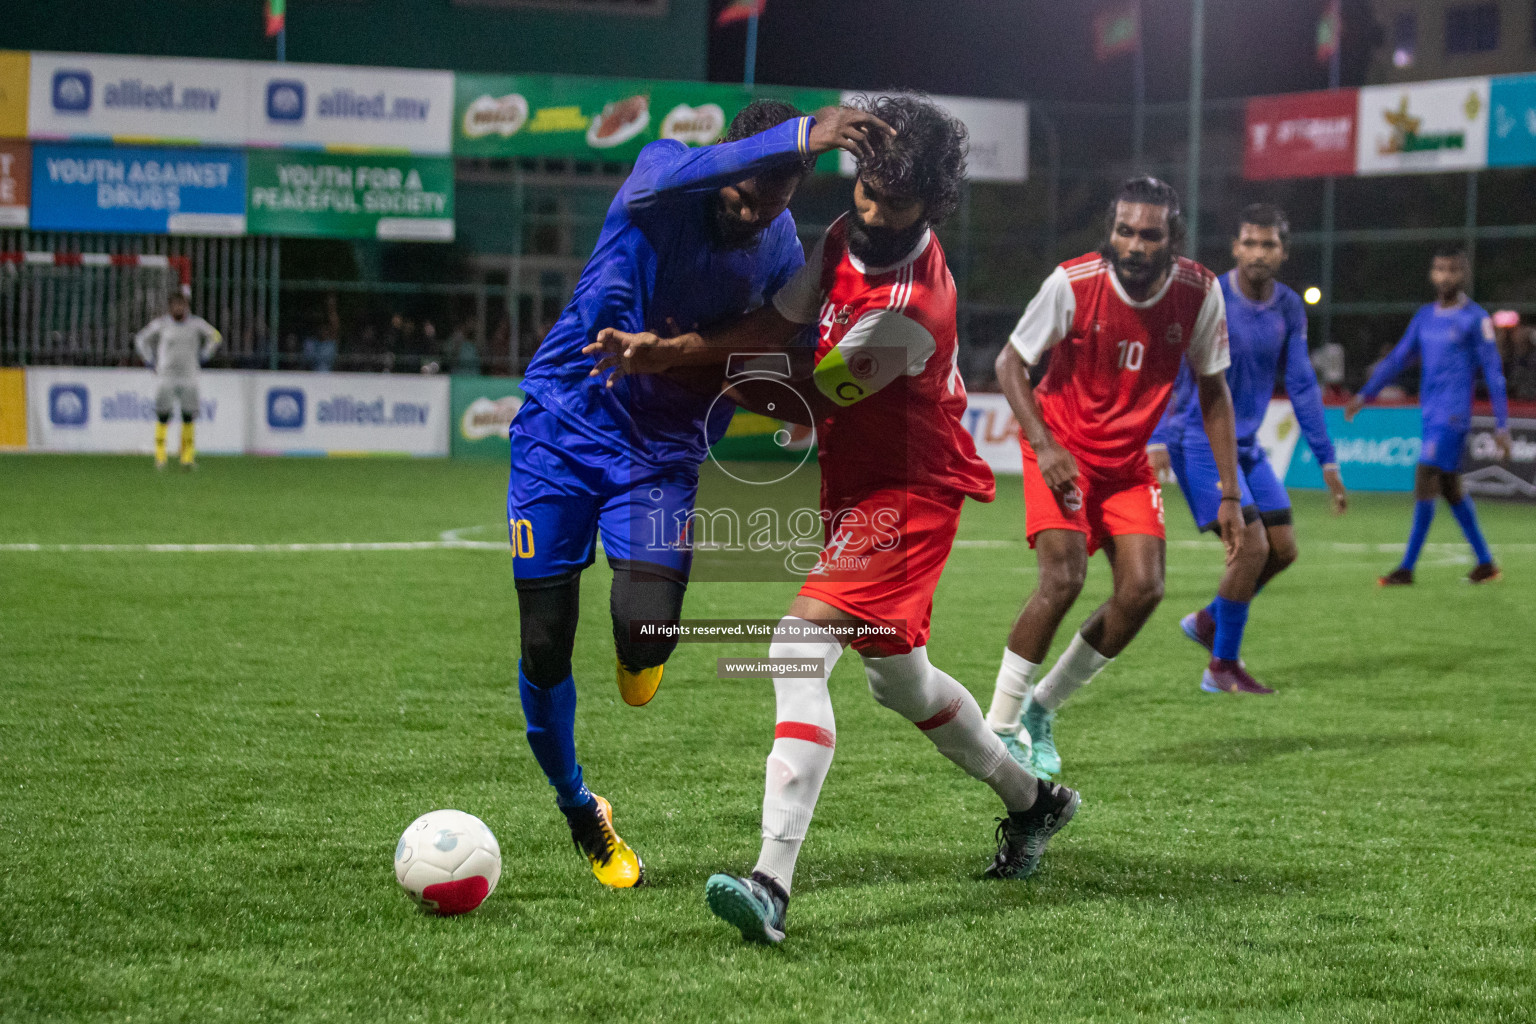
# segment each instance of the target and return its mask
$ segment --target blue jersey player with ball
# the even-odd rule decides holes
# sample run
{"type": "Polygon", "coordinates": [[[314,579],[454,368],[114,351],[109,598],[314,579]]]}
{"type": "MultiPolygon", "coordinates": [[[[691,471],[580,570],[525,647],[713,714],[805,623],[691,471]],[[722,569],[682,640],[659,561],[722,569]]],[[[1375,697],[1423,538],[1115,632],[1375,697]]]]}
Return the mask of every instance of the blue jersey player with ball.
{"type": "Polygon", "coordinates": [[[611,805],[586,787],[574,744],[576,690],[571,663],[578,617],[580,575],[594,560],[599,535],[613,574],[610,605],[620,693],[630,705],[645,705],[655,693],[676,639],[637,639],[630,633],[632,621],[675,622],[680,614],[692,556],[685,525],[696,498],[699,466],[728,425],[734,406],[719,398],[721,379],[675,373],[628,377],[611,388],[590,374],[596,359],[582,352],[604,328],[668,335],[730,321],[766,303],[805,262],[787,204],[818,154],[838,148],[867,157],[871,135],[890,129],[868,113],[834,106],[807,117],[786,104],[759,99],[735,117],[723,143],[694,149],[666,139],[646,145],[606,215],[599,240],[572,299],[537,351],[522,384],[528,398],[512,424],[508,514],[521,626],[519,690],[530,746],[569,824],[573,840],[601,884],[629,888],[643,881],[642,860],[614,829],[611,805]],[[655,536],[654,523],[667,524],[677,536],[655,536]]]}

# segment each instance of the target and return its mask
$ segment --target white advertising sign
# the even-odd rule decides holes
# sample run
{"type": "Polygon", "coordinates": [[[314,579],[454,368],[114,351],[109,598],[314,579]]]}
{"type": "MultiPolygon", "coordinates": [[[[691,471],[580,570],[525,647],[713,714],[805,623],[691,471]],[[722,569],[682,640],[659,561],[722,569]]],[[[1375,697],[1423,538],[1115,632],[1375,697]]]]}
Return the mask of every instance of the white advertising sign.
{"type": "Polygon", "coordinates": [[[1289,399],[1271,399],[1258,432],[1258,440],[1278,478],[1284,481],[1301,435],[1300,427],[1289,399]]]}
{"type": "MultiPolygon", "coordinates": [[[[25,370],[29,448],[41,451],[151,454],[153,450],[157,377],[148,369],[30,367],[25,370]]],[[[237,454],[245,450],[246,422],[246,375],[237,371],[204,371],[199,378],[199,415],[195,440],[200,453],[237,454]]],[[[180,446],[180,414],[174,415],[167,442],[173,454],[180,446]]]]}
{"type": "Polygon", "coordinates": [[[453,75],[449,72],[338,66],[267,63],[250,65],[247,114],[250,145],[263,146],[388,150],[427,154],[446,154],[450,151],[454,96],[453,75]]]}
{"type": "Polygon", "coordinates": [[[35,139],[314,148],[448,154],[453,114],[453,76],[451,72],[219,60],[40,52],[32,54],[28,106],[28,135],[35,139]]]}
{"type": "Polygon", "coordinates": [[[968,394],[968,406],[964,419],[964,425],[973,438],[979,455],[996,473],[1018,475],[1022,473],[1022,457],[1019,441],[1019,428],[1004,396],[996,393],[968,394]]]}
{"type": "Polygon", "coordinates": [[[324,454],[367,453],[441,456],[449,454],[450,383],[447,377],[354,373],[252,373],[248,415],[249,450],[258,454],[324,454]]]}
{"type": "Polygon", "coordinates": [[[1359,92],[1357,126],[1357,171],[1358,175],[1471,170],[1487,167],[1490,79],[1480,77],[1362,88],[1359,92]]]}
{"type": "MultiPolygon", "coordinates": [[[[966,176],[973,181],[1024,182],[1028,175],[1028,105],[1022,102],[968,97],[932,96],[934,102],[966,126],[969,138],[966,176]]],[[[844,152],[840,154],[840,170],[846,177],[854,174],[856,163],[852,154],[844,152]]],[[[843,102],[864,94],[844,92],[843,102]]]]}
{"type": "Polygon", "coordinates": [[[242,144],[246,141],[248,66],[245,62],[178,58],[35,52],[31,56],[28,133],[34,139],[119,139],[137,142],[164,141],[204,144],[242,144]]]}

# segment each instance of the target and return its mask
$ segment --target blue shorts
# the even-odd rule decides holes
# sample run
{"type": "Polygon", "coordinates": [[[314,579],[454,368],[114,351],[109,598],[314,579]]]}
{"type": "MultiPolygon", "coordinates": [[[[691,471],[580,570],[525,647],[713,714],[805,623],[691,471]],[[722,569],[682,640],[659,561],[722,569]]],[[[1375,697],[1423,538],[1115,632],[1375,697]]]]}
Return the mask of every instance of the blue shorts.
{"type": "Polygon", "coordinates": [[[556,416],[531,399],[522,406],[510,429],[511,459],[507,511],[516,580],[544,579],[579,571],[594,563],[596,539],[600,534],[607,558],[614,568],[639,568],[686,583],[692,560],[689,525],[698,487],[697,466],[657,468],[640,463],[563,424],[556,416]]]}
{"type": "Polygon", "coordinates": [[[1435,467],[1445,472],[1460,473],[1468,428],[1448,423],[1424,423],[1419,464],[1435,467]]]}
{"type": "MultiPolygon", "coordinates": [[[[1171,465],[1197,525],[1202,530],[1215,530],[1221,495],[1219,476],[1213,452],[1206,438],[1201,434],[1182,443],[1167,446],[1171,465]]],[[[1245,521],[1262,520],[1266,526],[1290,525],[1293,511],[1287,493],[1261,446],[1253,444],[1238,446],[1239,485],[1245,521]]]]}

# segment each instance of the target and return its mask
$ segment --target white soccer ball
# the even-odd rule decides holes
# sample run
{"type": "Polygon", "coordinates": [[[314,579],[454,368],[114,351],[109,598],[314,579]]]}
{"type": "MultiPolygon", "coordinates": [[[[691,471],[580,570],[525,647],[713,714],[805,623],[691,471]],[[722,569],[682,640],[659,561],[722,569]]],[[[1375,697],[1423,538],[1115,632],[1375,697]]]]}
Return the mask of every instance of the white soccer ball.
{"type": "Polygon", "coordinates": [[[477,817],[458,810],[444,809],[427,813],[413,821],[401,836],[395,852],[395,870],[397,879],[408,895],[427,911],[444,916],[466,913],[478,907],[495,889],[501,872],[501,857],[498,842],[487,826],[477,817]]]}

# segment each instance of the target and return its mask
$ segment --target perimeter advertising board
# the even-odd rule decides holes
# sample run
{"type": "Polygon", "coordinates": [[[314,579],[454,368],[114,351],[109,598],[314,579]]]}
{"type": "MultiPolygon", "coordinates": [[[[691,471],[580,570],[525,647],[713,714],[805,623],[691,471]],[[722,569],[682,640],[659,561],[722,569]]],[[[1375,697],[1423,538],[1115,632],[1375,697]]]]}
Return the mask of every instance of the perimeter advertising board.
{"type": "MultiPolygon", "coordinates": [[[[930,96],[931,100],[966,126],[968,136],[967,177],[970,181],[1024,182],[1028,175],[1028,104],[1014,101],[948,96],[930,96]]],[[[851,153],[839,152],[840,168],[842,175],[852,177],[857,163],[851,153]]],[[[838,101],[846,103],[866,94],[844,91],[838,101]]]]}
{"type": "Polygon", "coordinates": [[[1362,175],[1479,170],[1487,166],[1490,98],[1490,78],[1480,77],[1362,88],[1359,92],[1356,158],[1357,172],[1362,175]]]}
{"type": "Polygon", "coordinates": [[[1509,422],[1512,443],[1509,461],[1499,462],[1495,437],[1496,421],[1491,417],[1473,416],[1462,467],[1464,471],[1463,485],[1473,495],[1536,502],[1536,420],[1512,418],[1509,422]]]}
{"type": "Polygon", "coordinates": [[[449,152],[454,98],[454,76],[451,72],[296,64],[249,64],[247,139],[252,146],[445,154],[449,152]]]}
{"type": "Polygon", "coordinates": [[[250,452],[261,454],[316,455],[327,454],[386,454],[440,456],[449,454],[450,385],[448,377],[353,373],[250,373],[247,434],[250,452]]]}
{"type": "MultiPolygon", "coordinates": [[[[30,60],[26,134],[35,139],[195,145],[229,145],[446,154],[450,146],[453,99],[453,74],[443,71],[68,53],[33,53],[30,60]]],[[[0,77],[7,65],[0,59],[0,77]]]]}
{"type": "Polygon", "coordinates": [[[1328,176],[1352,176],[1355,171],[1358,98],[1355,89],[1255,97],[1247,101],[1244,177],[1250,180],[1328,176]]]}
{"type": "Polygon", "coordinates": [[[1536,166],[1536,75],[1496,77],[1492,82],[1490,96],[1491,105],[1488,162],[1490,166],[1536,166]]]}
{"type": "MultiPolygon", "coordinates": [[[[1418,406],[1369,407],[1362,410],[1352,422],[1345,422],[1342,408],[1330,407],[1325,410],[1327,428],[1334,445],[1344,485],[1351,490],[1389,492],[1411,492],[1421,446],[1421,416],[1418,406]]],[[[1320,489],[1324,487],[1320,465],[1305,442],[1297,445],[1283,481],[1289,487],[1320,489]]]]}
{"type": "Polygon", "coordinates": [[[214,145],[242,145],[246,140],[248,71],[246,63],[232,61],[68,53],[37,52],[31,53],[28,131],[33,139],[62,139],[214,145]]]}
{"type": "MultiPolygon", "coordinates": [[[[148,369],[49,367],[26,368],[28,446],[34,450],[72,452],[152,454],[158,378],[148,369]]],[[[212,370],[200,374],[197,443],[199,451],[218,454],[238,454],[246,449],[246,375],[240,372],[212,370]]],[[[179,430],[171,430],[168,442],[174,451],[179,445],[179,430]]]]}
{"type": "MultiPolygon", "coordinates": [[[[757,89],[709,83],[593,78],[577,76],[523,76],[456,74],[452,151],[462,157],[542,156],[632,162],[646,143],[669,138],[695,147],[719,141],[734,116],[756,97],[779,98],[807,112],[839,102],[839,92],[823,90],[757,89]]],[[[824,170],[837,166],[831,157],[824,170]]]]}
{"type": "Polygon", "coordinates": [[[35,230],[88,231],[194,235],[240,235],[246,231],[246,155],[239,151],[40,144],[33,146],[31,184],[32,202],[31,227],[35,230]]]}
{"type": "Polygon", "coordinates": [[[27,228],[29,223],[31,164],[30,147],[23,141],[0,141],[0,228],[27,228]]]}
{"type": "Polygon", "coordinates": [[[507,378],[468,376],[452,376],[451,381],[452,416],[450,422],[450,451],[453,457],[486,458],[507,461],[510,457],[508,434],[511,422],[521,407],[526,396],[519,386],[520,378],[507,378]]]}
{"type": "Polygon", "coordinates": [[[28,103],[30,68],[30,54],[23,51],[0,50],[0,138],[25,138],[27,134],[28,103]]]}
{"type": "Polygon", "coordinates": [[[307,237],[372,238],[390,240],[452,241],[455,234],[453,160],[447,157],[326,155],[271,151],[249,152],[249,227],[250,233],[307,237]]]}

